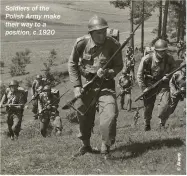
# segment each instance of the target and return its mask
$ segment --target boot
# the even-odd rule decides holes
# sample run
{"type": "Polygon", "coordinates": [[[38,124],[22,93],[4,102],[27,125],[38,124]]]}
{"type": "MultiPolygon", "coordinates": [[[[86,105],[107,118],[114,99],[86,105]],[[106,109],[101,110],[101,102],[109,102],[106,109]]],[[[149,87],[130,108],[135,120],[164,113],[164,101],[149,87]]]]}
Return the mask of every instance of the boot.
{"type": "Polygon", "coordinates": [[[151,129],[151,128],[150,124],[146,124],[145,127],[145,131],[150,131],[151,129]]]}
{"type": "Polygon", "coordinates": [[[92,149],[90,145],[90,140],[82,140],[83,145],[75,155],[74,153],[74,157],[82,156],[83,155],[87,153],[92,153],[92,149]]]}
{"type": "Polygon", "coordinates": [[[105,142],[102,142],[101,147],[101,154],[105,154],[103,155],[109,154],[110,150],[110,146],[106,145],[105,142]]]}

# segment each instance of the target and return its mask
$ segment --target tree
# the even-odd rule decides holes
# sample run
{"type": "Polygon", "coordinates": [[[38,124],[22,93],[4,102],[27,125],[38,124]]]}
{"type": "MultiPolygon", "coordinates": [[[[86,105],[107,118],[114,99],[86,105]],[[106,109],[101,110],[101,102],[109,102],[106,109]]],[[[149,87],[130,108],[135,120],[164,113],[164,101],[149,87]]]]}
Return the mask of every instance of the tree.
{"type": "Polygon", "coordinates": [[[165,3],[164,14],[163,21],[162,34],[162,39],[167,39],[167,33],[166,35],[167,29],[167,22],[168,12],[169,4],[169,0],[166,0],[165,3]]]}
{"type": "Polygon", "coordinates": [[[186,27],[186,2],[184,0],[180,0],[176,1],[176,0],[174,1],[170,1],[169,12],[168,24],[168,28],[167,32],[172,32],[171,38],[175,38],[175,36],[178,43],[179,39],[184,39],[186,27]]]}
{"type": "MultiPolygon", "coordinates": [[[[130,13],[131,19],[130,17],[131,29],[131,33],[133,29],[133,25],[135,25],[139,24],[142,20],[142,12],[147,17],[143,19],[146,20],[151,16],[150,8],[151,9],[154,5],[155,7],[155,3],[157,3],[157,2],[146,0],[139,1],[129,0],[112,0],[114,1],[110,1],[110,4],[114,5],[114,7],[122,9],[128,8],[130,9],[130,13]]],[[[144,23],[142,26],[142,44],[143,46],[144,37],[143,32],[144,34],[144,23]]],[[[133,38],[131,41],[131,45],[133,48],[134,43],[133,38]]]]}
{"type": "Polygon", "coordinates": [[[141,52],[144,53],[144,0],[142,0],[142,20],[143,18],[141,33],[142,31],[141,36],[141,52]]]}
{"type": "Polygon", "coordinates": [[[158,32],[157,37],[160,38],[161,38],[162,24],[162,0],[160,0],[159,3],[159,17],[158,28],[158,32]]]}

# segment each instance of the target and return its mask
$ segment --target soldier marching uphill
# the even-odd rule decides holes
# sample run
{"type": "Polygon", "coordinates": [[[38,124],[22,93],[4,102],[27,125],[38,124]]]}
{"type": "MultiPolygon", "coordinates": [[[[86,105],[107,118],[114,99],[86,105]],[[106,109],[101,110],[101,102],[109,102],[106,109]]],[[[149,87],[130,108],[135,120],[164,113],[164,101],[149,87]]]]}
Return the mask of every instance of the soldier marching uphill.
{"type": "Polygon", "coordinates": [[[81,76],[85,77],[87,81],[91,80],[95,74],[101,79],[93,85],[91,90],[81,98],[76,101],[75,106],[83,115],[77,112],[77,116],[79,121],[79,132],[78,137],[82,142],[82,146],[76,155],[83,155],[88,152],[94,152],[90,144],[91,132],[94,124],[96,107],[96,103],[98,103],[99,110],[100,124],[100,129],[102,142],[101,147],[101,153],[105,155],[110,152],[110,147],[115,143],[116,131],[116,126],[118,111],[116,99],[115,86],[115,81],[114,79],[118,73],[122,70],[123,66],[122,54],[121,52],[111,61],[106,70],[101,69],[107,62],[110,58],[120,46],[119,42],[111,37],[106,35],[106,30],[108,27],[106,20],[97,16],[93,16],[90,20],[88,24],[88,30],[89,34],[84,36],[77,39],[73,48],[68,64],[68,68],[71,82],[73,83],[75,97],[79,97],[82,91],[82,87],[81,76]],[[88,105],[92,105],[88,110],[88,105]],[[93,97],[97,97],[93,100],[92,102],[93,97]],[[79,70],[79,65],[81,67],[79,70]],[[86,110],[88,112],[85,114],[86,110]]]}

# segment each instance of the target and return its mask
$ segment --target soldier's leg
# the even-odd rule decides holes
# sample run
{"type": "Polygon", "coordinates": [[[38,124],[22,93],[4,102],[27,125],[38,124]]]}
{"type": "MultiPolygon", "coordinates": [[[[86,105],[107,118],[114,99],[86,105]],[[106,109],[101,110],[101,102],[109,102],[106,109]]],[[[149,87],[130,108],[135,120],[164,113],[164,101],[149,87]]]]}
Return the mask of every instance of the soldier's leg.
{"type": "Polygon", "coordinates": [[[42,114],[40,118],[40,131],[43,137],[46,137],[47,133],[47,128],[49,124],[50,120],[48,116],[46,114],[42,114]]]}
{"type": "Polygon", "coordinates": [[[180,99],[181,98],[175,97],[177,98],[171,98],[171,100],[169,108],[170,108],[169,112],[170,116],[175,110],[177,106],[180,99]]]}
{"type": "Polygon", "coordinates": [[[165,126],[165,124],[168,118],[169,118],[170,112],[170,106],[169,108],[170,102],[170,94],[169,89],[162,89],[159,94],[159,98],[158,111],[158,118],[160,118],[160,124],[161,126],[165,126]]]}
{"type": "Polygon", "coordinates": [[[147,131],[151,130],[150,122],[152,118],[152,113],[154,106],[155,101],[156,99],[156,95],[153,96],[144,98],[144,113],[145,127],[145,131],[147,131]]]}
{"type": "Polygon", "coordinates": [[[124,106],[125,93],[122,93],[120,96],[120,103],[121,109],[124,109],[123,105],[124,106]]]}
{"type": "Polygon", "coordinates": [[[92,150],[90,146],[90,142],[91,132],[94,124],[96,107],[95,106],[95,101],[90,107],[88,111],[89,104],[90,106],[91,101],[96,95],[94,90],[90,90],[84,97],[78,99],[75,104],[75,108],[81,112],[82,114],[81,116],[81,114],[77,112],[78,122],[79,120],[79,132],[77,136],[80,140],[81,139],[83,146],[82,146],[77,154],[78,155],[82,155],[86,153],[87,152],[92,152],[92,150]],[[84,114],[87,110],[87,112],[84,116],[84,114]]]}
{"type": "Polygon", "coordinates": [[[57,135],[60,135],[62,130],[62,124],[61,117],[58,115],[57,115],[54,120],[53,123],[54,128],[57,135]]]}
{"type": "Polygon", "coordinates": [[[110,92],[106,91],[100,94],[99,101],[99,108],[100,124],[100,128],[102,140],[101,153],[108,153],[111,145],[112,145],[115,143],[116,131],[116,126],[118,113],[118,109],[116,99],[116,95],[110,92]]]}
{"type": "Polygon", "coordinates": [[[7,118],[7,122],[9,134],[11,139],[15,138],[14,137],[14,134],[12,129],[13,123],[13,115],[12,114],[8,114],[7,118]]]}
{"type": "Polygon", "coordinates": [[[13,116],[13,124],[12,129],[14,133],[14,134],[16,137],[17,139],[19,135],[19,133],[21,129],[22,115],[20,114],[16,114],[14,115],[13,116]]]}
{"type": "MultiPolygon", "coordinates": [[[[33,100],[33,104],[32,111],[35,115],[36,114],[38,113],[38,99],[37,98],[33,100]]],[[[34,118],[37,119],[37,117],[34,118]]]]}
{"type": "Polygon", "coordinates": [[[132,100],[131,99],[131,93],[127,93],[129,94],[126,94],[127,102],[127,111],[131,111],[132,100]]]}

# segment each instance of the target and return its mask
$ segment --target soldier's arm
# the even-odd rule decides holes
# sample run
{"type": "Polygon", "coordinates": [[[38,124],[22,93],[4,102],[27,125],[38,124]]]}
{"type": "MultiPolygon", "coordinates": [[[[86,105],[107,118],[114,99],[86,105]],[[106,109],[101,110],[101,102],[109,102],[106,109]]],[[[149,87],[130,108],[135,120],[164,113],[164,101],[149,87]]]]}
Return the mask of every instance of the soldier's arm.
{"type": "Polygon", "coordinates": [[[7,97],[6,98],[6,94],[4,94],[2,98],[0,103],[0,107],[3,107],[3,105],[7,97]]]}
{"type": "Polygon", "coordinates": [[[77,41],[74,46],[69,59],[68,64],[68,68],[70,79],[70,80],[73,84],[74,87],[82,86],[81,77],[80,73],[79,72],[78,64],[80,55],[79,56],[78,48],[80,44],[81,43],[77,43],[79,42],[77,41]]]}
{"type": "MultiPolygon", "coordinates": [[[[110,70],[113,70],[114,71],[113,76],[114,77],[123,69],[123,65],[122,52],[119,52],[116,56],[112,61],[113,68],[110,70]]],[[[113,48],[114,50],[114,54],[116,51],[120,46],[120,44],[115,44],[113,48]]]]}
{"type": "Polygon", "coordinates": [[[31,95],[35,95],[35,90],[36,82],[34,81],[31,88],[31,95]]]}
{"type": "Polygon", "coordinates": [[[38,102],[38,112],[41,113],[43,109],[42,102],[42,97],[43,96],[39,95],[38,102]]]}
{"type": "Polygon", "coordinates": [[[170,69],[169,67],[169,72],[172,72],[175,68],[176,70],[176,64],[174,59],[173,56],[170,55],[169,59],[168,57],[169,65],[170,69]]]}
{"type": "Polygon", "coordinates": [[[145,57],[143,57],[140,62],[137,73],[137,80],[138,84],[141,89],[142,90],[143,90],[147,87],[146,86],[144,82],[144,65],[145,57]]]}
{"type": "Polygon", "coordinates": [[[179,90],[176,89],[176,84],[175,86],[176,82],[176,76],[174,73],[172,77],[170,80],[169,84],[171,97],[176,97],[176,96],[179,91],[179,90]]]}
{"type": "Polygon", "coordinates": [[[7,100],[7,96],[9,89],[7,88],[0,102],[0,107],[3,107],[3,105],[7,100]]]}

